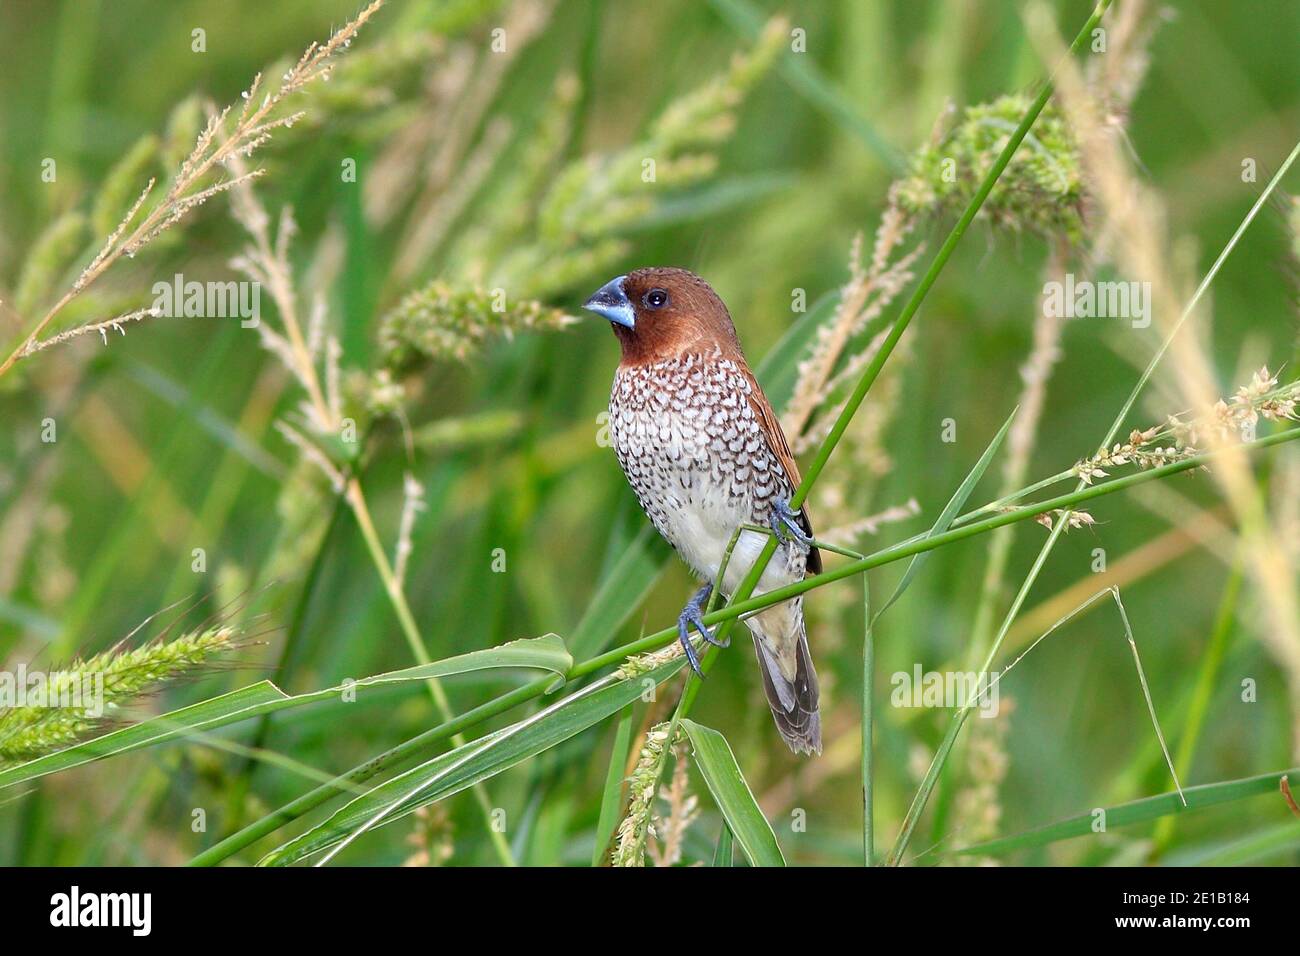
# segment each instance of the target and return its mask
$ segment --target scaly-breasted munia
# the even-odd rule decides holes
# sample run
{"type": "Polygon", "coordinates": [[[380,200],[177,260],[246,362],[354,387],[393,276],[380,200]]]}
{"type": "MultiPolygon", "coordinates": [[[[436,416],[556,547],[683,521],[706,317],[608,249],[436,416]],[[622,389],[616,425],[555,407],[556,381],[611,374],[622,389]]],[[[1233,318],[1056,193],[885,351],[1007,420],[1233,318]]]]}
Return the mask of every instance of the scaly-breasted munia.
{"type": "MultiPolygon", "coordinates": [[[[720,583],[716,579],[729,543],[742,524],[772,529],[780,545],[753,593],[769,591],[822,570],[808,515],[790,511],[789,500],[801,477],[776,416],[744,358],[730,314],[714,290],[701,278],[681,268],[646,268],[612,279],[583,305],[608,319],[621,345],[622,359],[614,378],[609,407],[609,432],[620,466],[653,524],[706,583],[685,607],[678,620],[679,636],[691,666],[699,673],[698,658],[688,636],[692,626],[711,643],[718,643],[700,617],[714,583],[727,595],[736,589],[766,543],[766,532],[742,530],[720,583]]],[[[808,648],[801,598],[794,598],[746,618],[760,664],[766,695],[781,735],[795,753],[821,753],[818,683],[808,648]]]]}

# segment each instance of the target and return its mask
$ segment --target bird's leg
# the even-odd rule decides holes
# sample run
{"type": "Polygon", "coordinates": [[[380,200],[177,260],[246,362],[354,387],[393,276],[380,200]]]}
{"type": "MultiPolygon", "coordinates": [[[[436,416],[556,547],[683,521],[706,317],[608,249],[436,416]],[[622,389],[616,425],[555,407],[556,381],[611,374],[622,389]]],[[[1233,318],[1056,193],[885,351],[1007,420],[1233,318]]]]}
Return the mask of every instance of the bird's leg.
{"type": "Polygon", "coordinates": [[[702,680],[703,676],[698,657],[690,641],[690,628],[694,627],[707,643],[720,647],[727,647],[731,641],[719,641],[703,621],[703,609],[709,599],[712,589],[712,584],[704,584],[687,603],[679,616],[678,623],[679,638],[691,667],[702,680]]]}
{"type": "Polygon", "coordinates": [[[804,531],[797,520],[800,513],[791,509],[789,499],[784,497],[777,497],[773,502],[769,520],[770,527],[778,542],[783,543],[793,542],[803,554],[808,554],[813,544],[813,538],[804,531]]]}

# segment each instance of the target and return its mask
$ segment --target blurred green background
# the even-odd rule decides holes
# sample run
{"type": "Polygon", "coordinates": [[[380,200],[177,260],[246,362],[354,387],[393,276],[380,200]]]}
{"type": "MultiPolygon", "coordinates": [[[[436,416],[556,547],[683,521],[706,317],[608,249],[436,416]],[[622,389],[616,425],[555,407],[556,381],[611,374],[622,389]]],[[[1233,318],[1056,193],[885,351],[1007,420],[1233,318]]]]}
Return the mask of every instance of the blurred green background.
{"type": "MultiPolygon", "coordinates": [[[[335,83],[308,89],[297,103],[309,116],[256,154],[266,207],[293,206],[301,228],[293,249],[304,295],[323,295],[348,369],[375,366],[379,317],[431,277],[475,280],[474,229],[509,212],[505,188],[556,107],[558,77],[575,77],[558,164],[620,150],[644,136],[665,106],[705,84],[754,41],[737,11],[784,16],[807,33],[807,53],[785,56],[739,103],[711,175],[656,196],[652,209],[617,228],[618,250],[534,283],[537,297],[570,313],[607,278],[643,264],[683,265],[705,276],[728,304],[755,365],[792,325],[792,289],[815,301],[841,287],[854,234],[873,235],[890,185],[950,101],[960,107],[1030,90],[1043,73],[1014,2],[694,2],[391,0],[346,54],[335,83]],[[400,264],[420,214],[438,216],[444,236],[413,264],[400,264]],[[507,23],[507,57],[489,52],[493,28],[507,23]],[[345,58],[387,51],[350,76],[345,58]],[[358,182],[340,181],[340,159],[356,159],[358,182]],[[403,175],[416,185],[388,190],[379,179],[403,175]]],[[[162,319],[36,355],[0,382],[0,660],[53,663],[107,647],[172,600],[203,598],[195,616],[247,592],[262,638],[192,684],[164,688],[138,710],[145,715],[246,684],[271,672],[318,548],[322,555],[285,689],[300,692],[412,663],[352,517],[345,511],[320,545],[332,508],[328,494],[298,493],[297,454],[270,425],[302,398],[251,333],[231,321],[162,319]],[[46,416],[60,423],[57,443],[39,441],[46,416]],[[207,550],[207,574],[190,571],[194,547],[207,550]]],[[[425,486],[406,591],[434,659],[548,632],[570,635],[611,562],[645,524],[608,448],[595,441],[618,351],[604,322],[493,340],[465,362],[434,361],[407,384],[411,427],[446,426],[408,455],[393,423],[377,425],[363,479],[384,543],[396,540],[405,470],[425,486]]],[[[12,305],[28,257],[49,225],[71,209],[92,210],[102,183],[143,135],[165,135],[177,104],[196,93],[230,104],[260,69],[271,75],[356,12],[352,2],[0,0],[0,337],[9,344],[36,319],[12,305]],[[193,29],[206,30],[206,53],[191,51],[193,29]],[[45,158],[57,160],[56,182],[40,179],[45,158]]],[[[1150,67],[1125,121],[1137,168],[1168,204],[1170,230],[1203,274],[1300,130],[1300,7],[1289,0],[1172,3],[1149,44],[1150,67]],[[1259,182],[1242,182],[1242,159],[1256,159],[1259,182]]],[[[887,464],[843,463],[834,480],[862,516],[916,499],[921,514],[853,544],[868,551],[927,528],[1016,403],[1050,240],[977,223],[933,291],[886,376],[895,391],[879,439],[887,464]],[[946,418],[956,420],[956,443],[940,441],[946,418]]],[[[994,836],[1169,789],[1118,618],[1108,601],[1063,628],[1007,677],[990,781],[953,779],[943,820],[924,819],[913,850],[948,849],[977,817],[994,836]]],[[[240,823],[275,808],[312,785],[290,770],[262,765],[244,790],[244,762],[219,750],[187,744],[69,771],[0,798],[0,864],[180,863],[240,823]],[[208,833],[191,832],[192,808],[208,809],[208,833]]],[[[1174,749],[1234,559],[1230,534],[1191,539],[1178,528],[1219,501],[1212,482],[1196,476],[1098,503],[1095,528],[1071,532],[1056,549],[1026,607],[1041,633],[1061,592],[1091,585],[1093,549],[1147,559],[1121,586],[1158,711],[1174,749]]],[[[792,863],[854,863],[860,850],[857,748],[862,613],[855,581],[816,591],[807,602],[822,685],[828,752],[812,762],[791,758],[772,729],[746,640],[721,657],[692,715],[725,733],[792,863]],[[791,830],[791,809],[807,810],[807,832],[791,830]]],[[[1287,677],[1257,638],[1266,621],[1248,580],[1232,614],[1207,722],[1184,785],[1248,776],[1293,765],[1287,677]],[[1240,679],[1258,681],[1258,703],[1240,703],[1240,679]]],[[[1223,393],[1296,355],[1297,271],[1282,203],[1251,228],[1213,287],[1211,350],[1223,393]]],[[[604,724],[487,783],[517,859],[528,864],[588,861],[613,729],[604,724]]],[[[1157,339],[1095,320],[1067,323],[1028,474],[1032,481],[1092,453],[1157,339]]],[[[1188,815],[1153,854],[1149,824],[1011,856],[1025,863],[1213,862],[1241,850],[1248,862],[1300,863],[1300,833],[1275,795],[1188,815]]],[[[937,552],[879,629],[878,694],[888,696],[890,674],[963,658],[989,548],[980,537],[937,552]]],[[[355,716],[296,710],[275,721],[265,746],[328,774],[350,767],[435,723],[428,697],[406,688],[360,703],[355,716]]],[[[84,321],[132,308],[159,277],[224,278],[246,239],[218,196],[139,259],[114,270],[68,318],[84,321]]],[[[877,719],[878,823],[889,840],[947,723],[944,713],[883,707],[877,719]]],[[[606,647],[670,625],[695,583],[674,560],[606,647]]],[[[451,863],[495,862],[471,796],[450,801],[451,863]]],[[[413,853],[409,819],[363,837],[341,860],[396,864],[413,853]]],[[[1017,525],[999,617],[1047,532],[1017,525]]],[[[686,860],[708,859],[719,820],[699,781],[703,816],[690,830],[686,860]]],[[[446,684],[458,713],[499,692],[499,676],[446,684]]],[[[1152,389],[1134,412],[1137,427],[1174,413],[1169,390],[1152,389]]],[[[1052,3],[1061,32],[1071,36],[1091,5],[1052,3]]],[[[933,216],[919,227],[926,263],[951,221],[933,216]]],[[[528,236],[496,224],[499,262],[528,236]]],[[[873,592],[888,594],[902,567],[872,574],[873,592]]],[[[78,271],[65,264],[50,289],[64,289],[78,271]]],[[[994,497],[992,474],[973,500],[994,497]]]]}

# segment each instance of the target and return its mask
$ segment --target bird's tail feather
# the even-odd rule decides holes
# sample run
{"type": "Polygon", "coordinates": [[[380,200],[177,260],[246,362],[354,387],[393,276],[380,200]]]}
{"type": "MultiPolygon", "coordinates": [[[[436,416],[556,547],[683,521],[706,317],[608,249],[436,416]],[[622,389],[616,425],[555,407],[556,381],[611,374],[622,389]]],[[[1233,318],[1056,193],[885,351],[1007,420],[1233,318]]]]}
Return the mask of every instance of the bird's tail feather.
{"type": "Polygon", "coordinates": [[[790,681],[783,674],[774,655],[768,649],[751,620],[751,631],[762,674],[764,690],[778,730],[793,753],[820,754],[822,749],[819,707],[819,691],[816,673],[811,660],[803,620],[800,614],[794,680],[790,681]]]}

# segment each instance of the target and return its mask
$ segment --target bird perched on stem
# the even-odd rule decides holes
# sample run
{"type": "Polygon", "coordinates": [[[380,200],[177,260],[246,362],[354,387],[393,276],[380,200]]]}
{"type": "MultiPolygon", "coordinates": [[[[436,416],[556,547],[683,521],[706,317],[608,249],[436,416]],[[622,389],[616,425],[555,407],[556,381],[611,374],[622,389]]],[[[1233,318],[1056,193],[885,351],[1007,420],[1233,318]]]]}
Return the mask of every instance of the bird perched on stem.
{"type": "MultiPolygon", "coordinates": [[[[583,307],[608,319],[621,345],[622,357],[614,378],[609,407],[609,431],[620,466],[655,527],[706,583],[685,606],[678,620],[679,637],[691,667],[703,677],[690,637],[692,627],[709,643],[719,642],[701,618],[713,586],[733,594],[765,545],[767,530],[741,530],[721,582],[717,580],[727,547],[742,525],[771,530],[781,544],[754,591],[758,595],[822,570],[806,510],[793,513],[788,503],[801,478],[777,418],[744,358],[730,314],[710,285],[689,270],[647,267],[613,279],[593,294],[583,307]]],[[[821,753],[818,682],[809,652],[801,598],[795,598],[744,618],[753,638],[767,698],[780,733],[795,753],[821,753]]]]}

